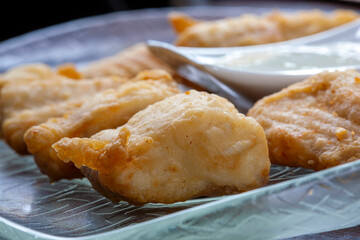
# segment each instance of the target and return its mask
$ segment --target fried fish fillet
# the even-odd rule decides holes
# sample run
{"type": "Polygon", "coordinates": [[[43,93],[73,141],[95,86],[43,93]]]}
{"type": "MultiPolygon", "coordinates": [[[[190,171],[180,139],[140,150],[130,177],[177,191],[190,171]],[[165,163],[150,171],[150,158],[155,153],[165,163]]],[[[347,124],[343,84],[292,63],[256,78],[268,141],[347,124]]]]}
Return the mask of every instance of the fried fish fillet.
{"type": "Polygon", "coordinates": [[[171,203],[201,196],[212,196],[242,192],[262,186],[267,183],[270,165],[266,140],[262,127],[252,118],[248,118],[241,114],[225,99],[215,95],[193,90],[182,94],[178,94],[152,105],[136,114],[124,125],[116,129],[104,130],[94,135],[90,138],[64,138],[53,145],[59,157],[66,162],[73,162],[77,168],[87,167],[86,173],[95,187],[104,195],[115,201],[125,200],[140,204],[151,202],[171,203]]]}
{"type": "MultiPolygon", "coordinates": [[[[8,85],[14,84],[17,86],[22,85],[26,85],[34,81],[43,81],[45,82],[51,80],[59,80],[64,78],[69,79],[64,73],[53,71],[51,67],[47,65],[38,63],[39,64],[30,64],[24,65],[17,67],[12,68],[0,76],[0,90],[8,85]]],[[[75,67],[68,65],[61,68],[67,69],[67,75],[70,71],[74,75],[77,73],[75,67]]],[[[0,100],[0,106],[5,108],[9,107],[9,112],[11,112],[11,106],[5,106],[9,102],[4,102],[3,100],[7,101],[6,99],[8,96],[0,100]]],[[[2,124],[4,118],[8,117],[10,115],[4,116],[3,108],[0,113],[0,121],[2,124]]],[[[16,93],[12,97],[13,100],[19,99],[16,93]]],[[[33,89],[29,89],[29,93],[30,95],[33,89]]],[[[0,132],[2,136],[2,130],[0,127],[0,132]]],[[[22,104],[27,104],[26,102],[22,104]]],[[[36,97],[39,99],[39,96],[36,97]]]]}
{"type": "Polygon", "coordinates": [[[59,78],[45,80],[34,80],[29,82],[19,81],[6,84],[1,90],[0,100],[2,107],[2,113],[5,118],[20,110],[36,108],[48,104],[63,101],[73,98],[77,98],[82,96],[91,95],[97,92],[110,88],[114,88],[119,86],[129,79],[112,76],[113,77],[106,77],[90,79],[91,80],[85,79],[75,81],[71,79],[63,77],[59,78]]]}
{"type": "Polygon", "coordinates": [[[290,86],[279,92],[259,100],[247,115],[254,117],[263,127],[268,141],[271,162],[288,166],[297,166],[319,170],[360,159],[360,73],[352,70],[341,72],[325,72],[311,77],[302,82],[290,86]]]}
{"type": "Polygon", "coordinates": [[[336,10],[329,14],[327,14],[319,10],[312,10],[310,11],[300,11],[294,14],[288,13],[289,14],[284,14],[278,11],[274,12],[268,16],[269,20],[277,24],[281,32],[282,36],[282,40],[289,40],[310,35],[330,29],[344,24],[352,21],[358,18],[359,14],[357,12],[349,10],[336,10]]]}
{"type": "MultiPolygon", "coordinates": [[[[184,30],[177,35],[176,45],[190,47],[225,47],[242,46],[262,44],[281,41],[281,32],[275,23],[263,18],[258,17],[254,15],[247,14],[237,18],[231,18],[214,21],[209,21],[199,22],[184,29],[186,23],[182,23],[177,14],[175,19],[172,14],[169,17],[171,23],[176,24],[174,28],[176,29],[183,28],[184,30]]],[[[184,15],[183,21],[190,22],[190,18],[184,15]]]]}
{"type": "Polygon", "coordinates": [[[149,105],[179,92],[176,84],[168,73],[162,70],[140,72],[135,81],[128,82],[115,89],[107,90],[89,98],[81,107],[68,114],[63,117],[53,118],[40,125],[31,127],[26,133],[24,137],[29,152],[33,154],[36,162],[42,172],[49,176],[53,180],[57,180],[63,178],[72,178],[81,176],[80,171],[73,167],[72,163],[65,163],[59,159],[51,146],[54,143],[64,137],[89,137],[103,129],[114,128],[125,124],[132,115],[145,108],[149,105]]]}
{"type": "Polygon", "coordinates": [[[113,77],[106,77],[94,79],[74,81],[68,78],[54,79],[48,81],[36,80],[29,82],[18,81],[5,85],[1,90],[0,100],[2,108],[2,133],[5,140],[15,151],[21,154],[27,154],[27,149],[23,137],[24,134],[29,127],[44,122],[50,117],[56,117],[61,116],[69,110],[79,106],[79,102],[84,101],[84,97],[89,96],[106,89],[115,88],[128,81],[128,79],[113,77]],[[61,103],[66,100],[70,100],[65,103],[61,103]]]}
{"type": "MultiPolygon", "coordinates": [[[[12,68],[6,72],[0,75],[0,91],[6,84],[11,83],[13,83],[19,81],[26,82],[30,82],[36,80],[43,80],[49,78],[54,78],[56,75],[48,65],[42,64],[38,63],[40,64],[30,64],[24,65],[17,67],[12,68]]],[[[3,119],[3,115],[1,110],[0,112],[0,122],[2,123],[3,119]]],[[[0,134],[2,137],[1,127],[0,129],[0,134]]],[[[2,106],[1,102],[0,100],[0,103],[2,106]]]]}
{"type": "Polygon", "coordinates": [[[84,76],[89,78],[106,76],[113,75],[131,78],[135,76],[138,73],[144,70],[157,69],[162,69],[172,74],[173,74],[173,70],[168,66],[164,63],[159,60],[147,49],[146,45],[141,43],[133,46],[122,51],[116,55],[89,64],[82,72],[84,76]]]}
{"type": "Polygon", "coordinates": [[[45,64],[39,63],[35,63],[33,64],[26,64],[21,66],[15,67],[9,70],[0,76],[0,88],[9,83],[14,83],[18,81],[26,82],[30,82],[36,80],[49,80],[66,77],[70,79],[79,79],[83,76],[76,69],[73,64],[66,64],[59,66],[56,71],[49,66],[45,64]]]}
{"type": "Polygon", "coordinates": [[[359,16],[356,12],[348,10],[337,10],[330,14],[326,14],[318,10],[302,11],[295,13],[290,13],[286,14],[279,12],[273,12],[272,14],[261,16],[246,14],[239,17],[229,18],[213,21],[198,21],[183,14],[173,13],[169,15],[169,20],[178,34],[176,42],[177,46],[198,47],[225,47],[244,46],[271,43],[288,40],[313,34],[332,28],[351,21],[355,19],[359,16]]]}
{"type": "Polygon", "coordinates": [[[12,147],[17,153],[22,154],[28,154],[27,148],[24,139],[24,135],[27,130],[31,127],[40,124],[44,122],[50,118],[57,117],[62,117],[66,113],[70,112],[79,107],[86,101],[89,96],[74,99],[70,99],[66,101],[54,103],[32,109],[26,109],[15,113],[6,119],[3,123],[2,128],[3,132],[3,136],[8,145],[12,147]]]}
{"type": "Polygon", "coordinates": [[[168,15],[168,19],[177,34],[183,33],[182,32],[186,29],[197,24],[201,22],[201,21],[194,19],[190,17],[183,13],[179,12],[172,12],[168,15]]]}
{"type": "MultiPolygon", "coordinates": [[[[63,83],[63,82],[71,85],[74,79],[78,79],[81,75],[72,64],[66,64],[58,67],[57,71],[52,70],[50,66],[38,63],[40,64],[28,64],[12,68],[0,76],[0,83],[1,97],[0,101],[1,105],[1,115],[5,114],[7,117],[16,110],[20,110],[32,107],[37,107],[40,105],[46,104],[48,99],[58,99],[60,94],[60,100],[67,97],[66,94],[70,95],[72,92],[68,93],[64,93],[63,89],[58,86],[63,83]]],[[[67,86],[67,90],[71,88],[71,86],[67,86]]]]}
{"type": "Polygon", "coordinates": [[[38,80],[47,79],[55,76],[56,75],[48,65],[42,64],[38,63],[40,64],[32,64],[24,65],[19,67],[15,67],[9,70],[5,73],[0,76],[0,87],[1,87],[7,84],[7,83],[19,81],[27,81],[38,80]]]}

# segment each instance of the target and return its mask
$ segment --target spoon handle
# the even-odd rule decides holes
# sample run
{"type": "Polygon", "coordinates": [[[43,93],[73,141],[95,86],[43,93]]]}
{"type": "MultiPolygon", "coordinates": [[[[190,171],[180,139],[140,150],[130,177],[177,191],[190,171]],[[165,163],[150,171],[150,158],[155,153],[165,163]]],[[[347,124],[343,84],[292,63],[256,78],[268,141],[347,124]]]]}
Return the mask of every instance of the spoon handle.
{"type": "Polygon", "coordinates": [[[182,53],[175,47],[167,43],[156,41],[150,40],[146,42],[150,51],[157,57],[164,62],[168,64],[176,70],[180,76],[208,91],[214,93],[227,99],[234,104],[235,107],[242,113],[246,114],[253,104],[253,102],[243,96],[225,84],[221,82],[211,75],[203,71],[204,67],[200,64],[193,60],[190,54],[186,54],[182,53]]]}
{"type": "Polygon", "coordinates": [[[221,82],[211,75],[200,70],[192,65],[185,64],[181,65],[177,68],[177,73],[182,77],[195,84],[203,88],[209,92],[214,93],[225,98],[231,102],[240,112],[246,114],[253,104],[253,102],[234,90],[232,88],[221,82]]]}
{"type": "Polygon", "coordinates": [[[190,64],[200,68],[202,68],[202,66],[192,59],[190,55],[189,54],[185,54],[181,52],[175,47],[170,44],[163,42],[152,40],[148,40],[147,42],[147,46],[151,53],[155,55],[158,58],[172,67],[176,69],[178,67],[184,64],[190,64]]]}

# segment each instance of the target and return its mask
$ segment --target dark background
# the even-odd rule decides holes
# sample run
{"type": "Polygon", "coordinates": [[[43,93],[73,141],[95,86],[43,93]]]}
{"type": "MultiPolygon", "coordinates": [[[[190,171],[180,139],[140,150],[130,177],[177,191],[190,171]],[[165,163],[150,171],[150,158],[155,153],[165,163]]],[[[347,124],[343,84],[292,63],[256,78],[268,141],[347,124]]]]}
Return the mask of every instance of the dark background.
{"type": "Polygon", "coordinates": [[[253,6],[260,6],[272,8],[280,7],[284,7],[296,5],[301,5],[305,8],[322,8],[326,7],[331,8],[341,7],[359,9],[359,4],[353,2],[341,1],[284,1],[264,1],[254,0],[250,1],[238,0],[229,1],[213,0],[146,0],[141,1],[135,0],[19,0],[0,0],[0,41],[37,29],[75,19],[118,11],[146,8],[170,7],[194,5],[230,5],[253,6]]]}

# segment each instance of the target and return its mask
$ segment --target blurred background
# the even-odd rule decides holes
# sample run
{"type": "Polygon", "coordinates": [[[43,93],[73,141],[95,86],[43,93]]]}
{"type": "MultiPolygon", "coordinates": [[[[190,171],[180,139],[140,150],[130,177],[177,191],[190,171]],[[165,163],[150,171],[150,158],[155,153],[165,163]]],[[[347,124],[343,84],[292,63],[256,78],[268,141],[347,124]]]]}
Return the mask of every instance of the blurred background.
{"type": "Polygon", "coordinates": [[[109,13],[111,12],[129,10],[147,8],[174,7],[201,5],[218,5],[227,6],[231,5],[242,6],[253,6],[275,8],[282,8],[298,6],[302,8],[311,8],[332,9],[340,7],[345,8],[351,8],[358,11],[360,8],[358,1],[294,1],[285,0],[275,1],[254,0],[250,1],[238,0],[156,0],[149,1],[129,0],[32,0],[34,1],[22,0],[18,1],[14,0],[1,0],[0,7],[1,11],[0,18],[1,29],[0,34],[0,41],[1,41],[38,29],[64,22],[85,17],[109,13]]]}

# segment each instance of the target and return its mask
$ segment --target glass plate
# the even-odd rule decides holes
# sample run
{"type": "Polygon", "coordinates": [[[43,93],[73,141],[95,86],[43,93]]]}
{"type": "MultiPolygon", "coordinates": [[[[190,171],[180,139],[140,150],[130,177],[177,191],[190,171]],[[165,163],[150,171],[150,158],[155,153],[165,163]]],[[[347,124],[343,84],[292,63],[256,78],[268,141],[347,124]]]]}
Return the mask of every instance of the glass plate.
{"type": "MultiPolygon", "coordinates": [[[[358,183],[360,179],[360,161],[354,162],[317,173],[305,169],[284,167],[274,165],[271,169],[271,180],[267,187],[236,195],[214,198],[201,198],[168,205],[160,204],[147,204],[143,206],[132,206],[125,202],[115,204],[109,201],[93,190],[87,180],[62,180],[51,185],[46,176],[41,174],[34,163],[32,157],[23,157],[16,154],[0,140],[0,239],[164,239],[212,239],[216,238],[257,239],[283,238],[359,225],[360,188],[358,183]]],[[[144,10],[111,14],[79,20],[41,30],[12,39],[0,44],[0,70],[3,71],[13,66],[29,62],[44,62],[53,66],[66,62],[73,62],[80,66],[98,58],[114,54],[121,49],[138,42],[153,39],[170,42],[174,40],[174,36],[166,21],[166,15],[170,9],[155,10],[144,10]]],[[[249,12],[261,13],[269,10],[264,8],[220,7],[195,7],[176,9],[206,19],[233,16],[249,12]]]]}

